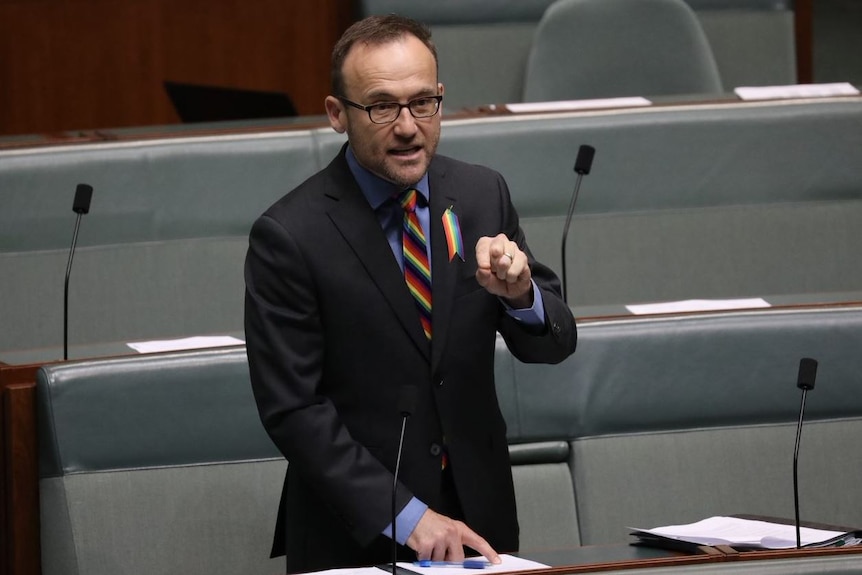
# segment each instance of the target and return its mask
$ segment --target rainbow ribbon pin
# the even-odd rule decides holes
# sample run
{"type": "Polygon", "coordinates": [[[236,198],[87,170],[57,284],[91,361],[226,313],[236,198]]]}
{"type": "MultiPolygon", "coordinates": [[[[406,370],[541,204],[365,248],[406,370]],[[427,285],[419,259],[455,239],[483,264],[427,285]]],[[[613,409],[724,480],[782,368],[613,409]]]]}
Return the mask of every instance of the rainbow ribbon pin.
{"type": "Polygon", "coordinates": [[[457,254],[463,262],[464,260],[464,254],[463,242],[458,217],[452,210],[452,205],[444,211],[442,218],[442,222],[447,243],[450,262],[457,254]]]}

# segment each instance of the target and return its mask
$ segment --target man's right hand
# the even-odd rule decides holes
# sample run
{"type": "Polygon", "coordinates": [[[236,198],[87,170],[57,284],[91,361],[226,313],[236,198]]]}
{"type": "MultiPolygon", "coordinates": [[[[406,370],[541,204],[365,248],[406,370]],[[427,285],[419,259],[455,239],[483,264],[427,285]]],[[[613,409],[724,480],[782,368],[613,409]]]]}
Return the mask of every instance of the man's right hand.
{"type": "Polygon", "coordinates": [[[463,547],[467,546],[477,551],[492,563],[497,564],[501,563],[500,557],[487,541],[476,533],[463,523],[427,509],[407,540],[407,545],[417,553],[417,559],[421,560],[428,559],[435,561],[463,561],[465,557],[463,547]]]}

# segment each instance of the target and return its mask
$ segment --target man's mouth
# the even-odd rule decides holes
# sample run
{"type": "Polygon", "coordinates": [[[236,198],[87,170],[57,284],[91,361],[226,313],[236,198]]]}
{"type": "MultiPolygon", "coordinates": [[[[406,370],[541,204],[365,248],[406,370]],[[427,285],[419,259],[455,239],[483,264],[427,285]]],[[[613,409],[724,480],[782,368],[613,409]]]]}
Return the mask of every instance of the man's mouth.
{"type": "Polygon", "coordinates": [[[390,155],[401,157],[408,158],[413,156],[421,152],[422,148],[419,146],[413,146],[409,147],[390,149],[390,155]]]}

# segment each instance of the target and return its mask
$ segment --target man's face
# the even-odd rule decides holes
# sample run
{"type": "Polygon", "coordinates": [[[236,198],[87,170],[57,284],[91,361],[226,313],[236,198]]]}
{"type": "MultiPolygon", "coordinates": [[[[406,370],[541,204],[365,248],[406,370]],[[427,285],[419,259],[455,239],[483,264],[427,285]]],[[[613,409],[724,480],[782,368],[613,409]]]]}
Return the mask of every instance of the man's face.
{"type": "MultiPolygon", "coordinates": [[[[396,120],[388,124],[372,124],[367,112],[352,107],[331,96],[325,100],[331,126],[340,133],[346,131],[355,156],[362,166],[381,177],[403,188],[414,185],[425,173],[438,145],[440,134],[441,113],[428,118],[415,119],[407,108],[402,108],[396,120]]],[[[343,74],[346,94],[337,94],[364,106],[387,102],[397,102],[403,104],[420,97],[443,94],[443,86],[437,82],[436,64],[433,55],[423,43],[413,36],[408,35],[396,41],[378,45],[355,44],[344,61],[343,74]]]]}

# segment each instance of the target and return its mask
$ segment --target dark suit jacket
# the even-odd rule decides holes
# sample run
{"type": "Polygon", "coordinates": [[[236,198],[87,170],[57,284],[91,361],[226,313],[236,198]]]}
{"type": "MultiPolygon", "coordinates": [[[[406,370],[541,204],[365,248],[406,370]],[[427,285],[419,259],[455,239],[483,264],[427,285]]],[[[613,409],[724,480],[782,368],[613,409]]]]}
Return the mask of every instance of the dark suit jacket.
{"type": "Polygon", "coordinates": [[[264,427],[289,463],[277,526],[273,555],[287,551],[289,571],[308,570],[360,562],[388,561],[388,539],[379,534],[391,522],[391,491],[401,420],[397,405],[402,385],[418,385],[417,405],[407,425],[397,502],[399,511],[414,494],[434,509],[440,499],[441,446],[445,443],[466,523],[501,552],[518,550],[518,528],[504,421],[499,408],[494,383],[495,332],[500,331],[515,356],[526,362],[559,363],[576,349],[576,326],[571,312],[560,297],[559,281],[549,269],[530,258],[533,278],[543,294],[547,327],[530,331],[507,315],[499,299],[485,291],[476,281],[475,245],[479,237],[505,233],[530,255],[505,183],[497,172],[439,156],[432,161],[429,172],[433,289],[433,344],[425,339],[414,303],[377,218],[350,173],[343,151],[331,164],[273,205],[252,227],[246,265],[246,335],[252,386],[264,427]],[[440,218],[449,206],[459,216],[466,254],[450,261],[440,218]]]}

